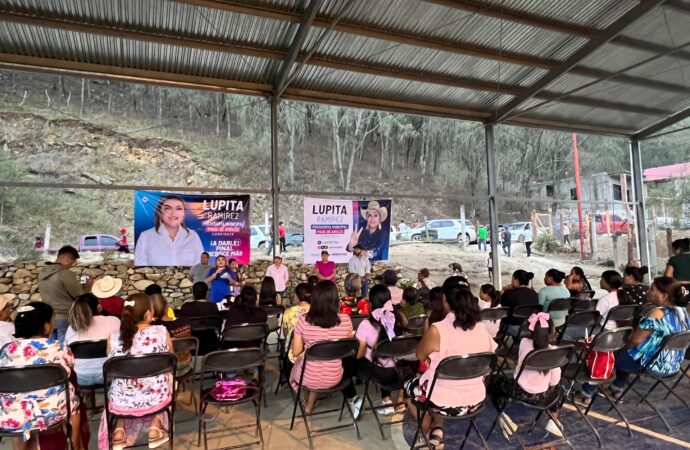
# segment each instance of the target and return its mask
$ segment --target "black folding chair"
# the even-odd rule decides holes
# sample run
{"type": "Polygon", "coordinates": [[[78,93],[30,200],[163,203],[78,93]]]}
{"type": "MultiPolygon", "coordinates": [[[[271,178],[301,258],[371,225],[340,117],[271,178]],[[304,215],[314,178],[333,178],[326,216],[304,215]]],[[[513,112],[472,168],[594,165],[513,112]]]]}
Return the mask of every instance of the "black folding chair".
{"type": "Polygon", "coordinates": [[[575,296],[575,298],[576,298],[580,300],[586,300],[591,299],[595,296],[595,291],[593,290],[582,290],[578,292],[577,292],[575,296]]]}
{"type": "MultiPolygon", "coordinates": [[[[600,318],[600,313],[595,310],[589,310],[583,311],[574,312],[568,315],[565,323],[559,332],[556,340],[557,344],[564,343],[563,339],[569,329],[579,329],[586,330],[590,335],[599,322],[600,318]]],[[[582,339],[584,339],[584,335],[583,333],[582,339]]]]}
{"type": "MultiPolygon", "coordinates": [[[[551,301],[548,308],[547,313],[549,313],[553,321],[552,313],[564,313],[564,317],[567,317],[568,312],[571,310],[573,302],[571,298],[559,298],[551,301]]],[[[560,327],[564,326],[564,323],[556,327],[556,328],[560,329],[560,327]]]]}
{"type": "Polygon", "coordinates": [[[511,309],[507,307],[497,307],[495,308],[485,308],[480,311],[480,317],[481,321],[501,321],[509,317],[511,309]]]}
{"type": "Polygon", "coordinates": [[[276,388],[275,393],[277,395],[281,387],[288,384],[289,382],[291,368],[293,367],[293,363],[289,360],[288,355],[289,349],[291,348],[293,336],[292,331],[287,338],[287,346],[282,349],[279,355],[279,377],[276,388]]]}
{"type": "Polygon", "coordinates": [[[199,346],[199,339],[193,336],[192,337],[176,338],[172,339],[173,348],[174,352],[178,357],[187,353],[191,354],[190,368],[183,373],[175,373],[175,381],[180,389],[184,390],[187,384],[191,383],[192,387],[190,390],[190,400],[188,405],[191,405],[194,401],[194,408],[196,412],[197,406],[194,388],[194,384],[196,372],[197,361],[197,357],[199,346]]]}
{"type": "MultiPolygon", "coordinates": [[[[83,360],[94,359],[107,358],[107,340],[92,340],[88,341],[80,341],[74,342],[68,346],[72,352],[75,359],[83,360]]],[[[100,383],[88,384],[79,383],[80,391],[91,391],[93,394],[93,405],[87,409],[94,410],[98,409],[96,403],[96,391],[99,389],[104,389],[104,385],[102,381],[100,383]]]]}
{"type": "MultiPolygon", "coordinates": [[[[222,349],[241,348],[260,348],[265,354],[264,345],[268,331],[266,323],[254,324],[250,324],[246,323],[241,325],[228,326],[224,329],[222,334],[223,338],[221,345],[222,349]]],[[[264,406],[268,408],[267,401],[267,397],[263,391],[262,396],[264,402],[264,406]]],[[[264,380],[261,380],[261,389],[264,389],[264,380]]]]}
{"type": "MultiPolygon", "coordinates": [[[[532,350],[525,358],[516,377],[512,381],[513,385],[517,385],[525,370],[548,371],[553,369],[565,367],[569,363],[574,350],[573,345],[565,345],[557,347],[538,350],[532,350]]],[[[553,400],[541,405],[531,404],[514,398],[510,395],[505,399],[503,404],[498,408],[496,417],[486,438],[489,439],[495,428],[501,415],[510,403],[518,403],[532,409],[540,411],[531,425],[529,430],[530,434],[545,411],[557,426],[563,435],[562,439],[572,447],[572,446],[562,426],[550,410],[552,406],[560,404],[561,398],[558,391],[553,400]]],[[[517,433],[514,433],[522,449],[525,448],[517,433]]],[[[509,388],[509,392],[512,392],[512,388],[509,388]]]]}
{"type": "MultiPolygon", "coordinates": [[[[364,397],[368,402],[373,413],[383,440],[386,439],[383,429],[384,426],[397,424],[403,422],[403,420],[381,422],[377,409],[374,405],[369,393],[369,388],[372,383],[376,385],[381,389],[389,391],[402,390],[407,379],[403,377],[401,372],[397,369],[398,376],[396,382],[392,384],[384,384],[375,376],[378,370],[387,369],[381,364],[381,360],[387,359],[397,363],[399,361],[405,359],[412,359],[416,361],[416,348],[421,339],[419,336],[402,336],[389,340],[387,339],[380,341],[372,351],[372,371],[365,383],[364,397]]],[[[388,406],[394,408],[406,402],[399,403],[395,402],[388,406]]]]}
{"type": "Polygon", "coordinates": [[[316,412],[312,412],[310,416],[306,415],[301,393],[304,379],[305,369],[309,362],[324,361],[340,361],[346,358],[355,356],[359,346],[359,342],[353,338],[317,342],[308,347],[304,353],[297,391],[293,391],[294,405],[290,427],[292,431],[295,420],[298,406],[300,410],[300,416],[304,421],[310,449],[313,449],[313,436],[328,432],[348,428],[348,424],[319,429],[310,429],[308,417],[336,412],[340,412],[339,422],[346,405],[352,419],[352,424],[356,430],[357,438],[361,439],[357,422],[343,390],[353,383],[349,377],[344,375],[340,382],[331,388],[323,389],[308,389],[316,395],[326,395],[339,392],[343,393],[343,400],[340,408],[316,412]]]}
{"type": "Polygon", "coordinates": [[[267,334],[264,346],[267,350],[269,345],[268,337],[275,332],[277,341],[275,345],[277,352],[280,348],[280,335],[282,327],[282,323],[285,307],[281,305],[266,305],[264,306],[259,306],[267,313],[267,334]]]}
{"type": "Polygon", "coordinates": [[[587,425],[594,433],[597,439],[600,448],[602,446],[601,438],[597,429],[589,420],[588,415],[597,397],[599,392],[616,411],[626,425],[629,436],[632,436],[629,422],[625,415],[619,410],[613,399],[605,389],[602,389],[602,385],[610,382],[615,376],[615,370],[607,379],[598,379],[592,378],[587,365],[587,358],[590,352],[594,351],[603,352],[615,352],[624,347],[630,334],[632,331],[632,327],[623,327],[608,331],[605,330],[596,335],[591,342],[589,352],[583,350],[579,356],[576,363],[570,364],[565,369],[562,374],[562,379],[567,382],[566,392],[564,397],[564,401],[575,394],[573,389],[576,383],[587,383],[596,387],[596,391],[592,398],[590,403],[583,413],[577,403],[571,397],[571,402],[579,414],[585,421],[587,425]]]}
{"type": "MultiPolygon", "coordinates": [[[[53,388],[61,388],[63,392],[53,394],[57,396],[65,395],[66,409],[66,415],[60,420],[52,424],[44,430],[36,429],[29,430],[32,437],[53,432],[60,429],[64,426],[66,430],[66,437],[69,449],[73,449],[71,420],[72,408],[70,398],[69,377],[63,366],[52,364],[47,364],[7,367],[0,368],[0,394],[26,394],[31,392],[53,388]]],[[[24,429],[14,430],[0,428],[0,437],[22,437],[24,429]]]]}
{"type": "Polygon", "coordinates": [[[205,356],[202,361],[201,372],[198,435],[197,447],[201,445],[201,437],[203,432],[204,444],[204,449],[208,450],[208,434],[226,432],[247,428],[254,427],[259,440],[224,448],[231,449],[260,445],[264,448],[264,443],[261,422],[261,402],[264,391],[262,383],[264,376],[264,351],[260,348],[246,348],[242,349],[232,349],[213,352],[205,356]],[[211,393],[217,381],[223,379],[224,374],[230,372],[249,371],[253,372],[255,369],[260,374],[256,381],[256,385],[246,390],[246,395],[237,400],[217,400],[211,393]],[[221,408],[226,408],[250,402],[254,405],[257,420],[251,424],[215,429],[208,432],[207,425],[217,418],[221,408]],[[204,415],[209,404],[218,407],[218,413],[210,420],[205,420],[204,415]],[[211,376],[213,384],[205,383],[207,373],[211,376]]]}
{"type": "Polygon", "coordinates": [[[350,316],[350,318],[352,323],[353,329],[354,330],[356,331],[360,323],[365,320],[368,319],[368,315],[354,314],[350,316]]]}
{"type": "Polygon", "coordinates": [[[198,339],[200,344],[199,355],[204,355],[212,351],[216,351],[220,348],[221,336],[221,332],[223,325],[223,318],[219,316],[204,316],[200,317],[193,317],[189,318],[190,326],[192,330],[192,335],[198,339]]]}
{"type": "Polygon", "coordinates": [[[571,298],[572,302],[572,307],[571,312],[586,311],[591,311],[595,310],[598,300],[592,299],[571,298]]]}
{"type": "Polygon", "coordinates": [[[408,318],[407,323],[406,330],[410,333],[416,336],[422,336],[425,330],[427,319],[427,315],[423,314],[408,318]]]}
{"type": "Polygon", "coordinates": [[[175,400],[176,394],[174,381],[171,387],[171,401],[162,405],[157,409],[145,415],[116,414],[110,411],[107,391],[115,379],[129,380],[154,377],[168,374],[174,378],[177,365],[177,359],[175,354],[166,352],[137,355],[132,355],[109,358],[105,363],[103,369],[104,384],[106,389],[105,402],[106,423],[109,446],[112,446],[112,435],[117,419],[132,419],[148,417],[152,417],[161,413],[167,413],[169,429],[165,430],[169,436],[169,448],[174,450],[174,432],[175,400]]]}
{"type": "Polygon", "coordinates": [[[623,327],[632,326],[638,314],[639,308],[637,305],[618,305],[611,308],[608,312],[605,320],[601,324],[602,330],[609,321],[613,321],[616,323],[616,327],[623,327]]]}
{"type": "MultiPolygon", "coordinates": [[[[474,354],[448,357],[443,359],[437,367],[431,384],[424,402],[412,401],[417,409],[417,428],[410,449],[413,450],[420,447],[432,448],[426,435],[422,431],[421,435],[424,442],[424,446],[418,446],[417,441],[422,429],[422,424],[427,414],[433,417],[442,417],[444,421],[453,421],[468,420],[469,424],[461,445],[460,449],[464,448],[472,429],[476,431],[485,449],[489,449],[487,442],[476,425],[475,419],[484,409],[485,401],[479,404],[477,409],[465,415],[455,416],[447,416],[438,414],[431,406],[434,388],[439,380],[446,382],[475,379],[488,376],[492,371],[492,365],[495,365],[496,357],[494,353],[485,352],[474,354]]],[[[450,441],[444,440],[445,448],[457,448],[448,445],[450,441]]]]}
{"type": "Polygon", "coordinates": [[[637,373],[635,377],[616,400],[616,405],[619,404],[628,392],[632,391],[640,398],[639,405],[643,402],[650,406],[661,419],[668,430],[671,431],[671,427],[660,411],[649,398],[650,394],[660,385],[667,389],[668,395],[672,395],[679,400],[690,410],[690,405],[687,401],[674,392],[674,388],[678,385],[677,378],[681,377],[682,372],[680,368],[675,373],[663,376],[655,374],[650,370],[653,364],[656,360],[663,352],[676,351],[685,353],[690,345],[690,331],[686,331],[669,336],[664,340],[657,352],[644,367],[642,372],[637,373]],[[648,377],[655,381],[651,388],[644,395],[634,387],[642,376],[648,377]],[[667,382],[676,380],[673,386],[669,387],[667,382]]]}

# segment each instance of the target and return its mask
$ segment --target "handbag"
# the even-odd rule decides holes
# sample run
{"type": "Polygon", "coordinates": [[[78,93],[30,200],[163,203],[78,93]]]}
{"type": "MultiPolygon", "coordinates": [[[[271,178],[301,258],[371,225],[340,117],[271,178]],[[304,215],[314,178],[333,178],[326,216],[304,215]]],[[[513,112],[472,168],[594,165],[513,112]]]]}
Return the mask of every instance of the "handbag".
{"type": "Polygon", "coordinates": [[[248,393],[248,391],[258,391],[258,387],[240,378],[235,378],[230,380],[218,380],[215,385],[209,393],[209,395],[218,401],[237,401],[245,397],[248,393]]]}
{"type": "Polygon", "coordinates": [[[612,376],[615,363],[615,357],[613,352],[606,352],[590,350],[591,337],[585,342],[585,350],[587,353],[587,368],[589,371],[591,378],[603,380],[608,379],[612,376]]]}

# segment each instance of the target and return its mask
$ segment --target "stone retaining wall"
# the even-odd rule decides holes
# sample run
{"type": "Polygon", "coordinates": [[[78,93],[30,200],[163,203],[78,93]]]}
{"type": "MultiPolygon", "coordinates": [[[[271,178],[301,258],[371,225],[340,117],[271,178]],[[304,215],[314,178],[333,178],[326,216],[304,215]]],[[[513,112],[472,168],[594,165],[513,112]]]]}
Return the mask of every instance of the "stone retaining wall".
{"type": "MultiPolygon", "coordinates": [[[[150,284],[154,282],[160,285],[166,297],[173,303],[177,305],[190,298],[192,283],[188,276],[188,269],[175,267],[133,267],[133,262],[130,260],[78,265],[70,269],[78,275],[87,275],[95,279],[105,275],[109,275],[123,280],[122,295],[129,295],[142,291],[150,284]]],[[[33,301],[42,299],[38,290],[38,274],[46,263],[42,261],[36,262],[29,261],[9,264],[0,264],[0,294],[7,293],[13,294],[23,301],[33,301]]],[[[307,280],[307,277],[313,273],[313,265],[297,263],[291,263],[287,261],[290,274],[290,292],[299,283],[307,280]]],[[[247,282],[254,285],[258,288],[270,262],[266,261],[258,261],[245,268],[248,276],[247,282]]],[[[339,289],[343,290],[343,284],[347,271],[346,264],[340,264],[337,269],[339,289]]],[[[372,268],[372,272],[376,275],[382,274],[388,267],[385,263],[375,263],[372,268]]]]}

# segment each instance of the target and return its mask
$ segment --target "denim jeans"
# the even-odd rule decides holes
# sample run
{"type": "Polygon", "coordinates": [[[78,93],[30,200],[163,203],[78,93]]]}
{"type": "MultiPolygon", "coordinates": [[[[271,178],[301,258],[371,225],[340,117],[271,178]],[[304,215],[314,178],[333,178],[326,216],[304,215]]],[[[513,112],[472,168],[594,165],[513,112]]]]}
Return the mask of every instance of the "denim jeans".
{"type": "Polygon", "coordinates": [[[478,250],[481,251],[487,251],[487,241],[484,239],[479,239],[477,240],[478,250]]]}
{"type": "Polygon", "coordinates": [[[64,343],[66,332],[69,326],[69,322],[65,319],[57,318],[55,327],[51,336],[53,339],[57,339],[60,343],[64,343]]]}
{"type": "Polygon", "coordinates": [[[511,243],[509,242],[505,242],[504,240],[502,247],[505,255],[510,257],[511,255],[511,243]]]}

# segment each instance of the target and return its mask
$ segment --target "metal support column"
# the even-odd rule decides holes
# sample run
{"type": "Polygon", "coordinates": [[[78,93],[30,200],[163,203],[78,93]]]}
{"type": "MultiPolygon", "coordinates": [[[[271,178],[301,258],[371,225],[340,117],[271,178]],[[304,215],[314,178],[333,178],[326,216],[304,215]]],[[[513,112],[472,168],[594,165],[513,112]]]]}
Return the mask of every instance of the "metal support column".
{"type": "Polygon", "coordinates": [[[279,175],[278,132],[278,111],[279,99],[275,97],[270,97],[270,118],[271,140],[271,178],[272,220],[271,224],[272,236],[272,247],[273,256],[276,256],[276,245],[279,241],[279,234],[278,230],[279,218],[279,175]]]}
{"type": "Polygon", "coordinates": [[[641,161],[640,144],[638,139],[632,139],[630,142],[630,154],[632,169],[633,199],[635,202],[636,219],[635,220],[637,240],[640,256],[640,261],[642,265],[647,265],[650,269],[650,274],[654,274],[653,270],[655,265],[655,261],[650,261],[649,243],[649,239],[645,214],[645,199],[643,179],[643,173],[641,161]]]}
{"type": "Polygon", "coordinates": [[[498,250],[499,235],[498,234],[498,223],[495,197],[496,193],[495,164],[494,139],[494,124],[487,124],[485,127],[485,138],[488,186],[490,229],[489,227],[490,246],[492,253],[492,268],[494,285],[497,289],[501,290],[501,279],[500,260],[498,250]]]}

